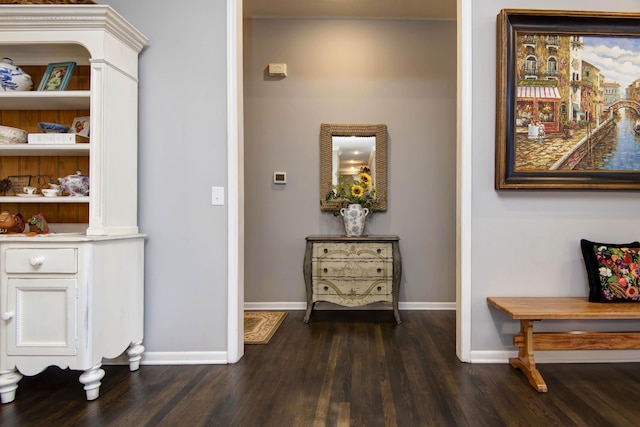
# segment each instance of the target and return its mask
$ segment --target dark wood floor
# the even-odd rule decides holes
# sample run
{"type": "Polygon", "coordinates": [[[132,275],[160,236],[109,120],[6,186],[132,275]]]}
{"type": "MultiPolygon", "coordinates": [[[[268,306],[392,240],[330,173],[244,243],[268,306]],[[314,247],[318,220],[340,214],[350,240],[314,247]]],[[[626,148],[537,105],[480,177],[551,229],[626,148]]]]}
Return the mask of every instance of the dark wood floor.
{"type": "Polygon", "coordinates": [[[463,364],[455,356],[455,313],[451,311],[402,311],[403,324],[396,325],[390,312],[352,312],[314,311],[311,324],[303,324],[303,311],[290,312],[269,344],[247,346],[244,358],[235,365],[145,366],[131,374],[125,366],[107,366],[99,400],[87,402],[76,372],[51,367],[38,375],[21,379],[15,402],[0,406],[0,426],[11,426],[370,426],[640,426],[640,364],[544,364],[538,366],[549,387],[548,394],[537,393],[522,374],[506,364],[463,364]]]}

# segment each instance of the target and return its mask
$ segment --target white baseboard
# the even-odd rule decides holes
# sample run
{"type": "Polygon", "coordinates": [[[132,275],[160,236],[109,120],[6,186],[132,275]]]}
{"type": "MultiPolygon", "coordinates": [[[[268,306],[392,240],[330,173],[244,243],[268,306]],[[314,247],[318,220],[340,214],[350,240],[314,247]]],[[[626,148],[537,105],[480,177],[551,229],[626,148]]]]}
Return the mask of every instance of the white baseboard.
{"type": "MultiPolygon", "coordinates": [[[[152,352],[144,351],[140,365],[197,365],[228,364],[227,351],[213,351],[209,352],[197,351],[169,352],[152,352]]],[[[125,354],[113,359],[103,359],[102,365],[129,365],[127,354],[125,354]]]]}
{"type": "MultiPolygon", "coordinates": [[[[306,302],[244,302],[244,309],[248,311],[255,310],[265,310],[269,311],[282,310],[288,311],[295,310],[306,310],[306,302]]],[[[399,302],[398,306],[399,310],[456,310],[456,302],[399,302]]],[[[313,310],[350,310],[378,308],[388,308],[388,304],[382,303],[378,305],[377,303],[365,306],[355,307],[344,307],[333,304],[318,302],[313,310]]]]}
{"type": "MultiPolygon", "coordinates": [[[[571,351],[534,351],[535,362],[539,364],[550,363],[617,363],[640,362],[640,350],[573,350],[571,351]]],[[[508,359],[517,357],[518,351],[471,351],[471,363],[508,363],[508,359]]]]}
{"type": "Polygon", "coordinates": [[[507,363],[509,358],[513,357],[517,357],[517,352],[499,351],[470,351],[470,363],[500,364],[507,363]]]}
{"type": "Polygon", "coordinates": [[[399,302],[399,310],[429,310],[433,311],[442,310],[450,311],[452,310],[456,311],[456,302],[399,302]]]}
{"type": "Polygon", "coordinates": [[[180,351],[178,352],[145,352],[141,361],[141,365],[184,365],[213,364],[225,364],[229,363],[226,351],[180,351]]]}
{"type": "MultiPolygon", "coordinates": [[[[228,364],[227,351],[211,352],[194,351],[174,352],[152,352],[144,351],[140,365],[179,365],[224,364],[228,364]]],[[[102,364],[107,366],[112,365],[129,365],[128,357],[124,354],[114,359],[103,359],[102,364]]]]}
{"type": "Polygon", "coordinates": [[[306,302],[244,302],[244,309],[247,311],[263,310],[268,311],[287,311],[306,310],[306,302]]]}

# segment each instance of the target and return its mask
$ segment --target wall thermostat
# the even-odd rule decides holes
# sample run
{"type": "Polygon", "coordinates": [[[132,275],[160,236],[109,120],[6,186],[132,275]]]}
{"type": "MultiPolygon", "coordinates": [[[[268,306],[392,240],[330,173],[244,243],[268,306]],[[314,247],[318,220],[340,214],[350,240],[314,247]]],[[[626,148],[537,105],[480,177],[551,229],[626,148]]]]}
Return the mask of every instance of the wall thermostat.
{"type": "Polygon", "coordinates": [[[286,172],[274,172],[274,175],[273,180],[274,184],[286,184],[286,172]]]}

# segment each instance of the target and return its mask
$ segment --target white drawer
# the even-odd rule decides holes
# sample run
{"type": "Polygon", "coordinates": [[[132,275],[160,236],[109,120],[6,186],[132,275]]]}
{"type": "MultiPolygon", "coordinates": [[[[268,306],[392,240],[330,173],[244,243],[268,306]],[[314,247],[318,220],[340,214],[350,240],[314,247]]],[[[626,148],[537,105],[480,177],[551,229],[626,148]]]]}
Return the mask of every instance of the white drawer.
{"type": "Polygon", "coordinates": [[[34,248],[26,249],[6,249],[5,268],[6,273],[69,273],[73,274],[77,273],[77,248],[48,248],[44,249],[34,248]]]}

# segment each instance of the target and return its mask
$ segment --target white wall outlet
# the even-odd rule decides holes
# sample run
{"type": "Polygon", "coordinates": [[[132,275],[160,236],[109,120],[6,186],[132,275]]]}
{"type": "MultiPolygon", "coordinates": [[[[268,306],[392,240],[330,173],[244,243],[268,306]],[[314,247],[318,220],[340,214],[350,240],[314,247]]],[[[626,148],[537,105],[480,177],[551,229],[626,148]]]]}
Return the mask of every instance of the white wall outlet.
{"type": "Polygon", "coordinates": [[[212,205],[224,205],[224,187],[212,187],[212,205]]]}

